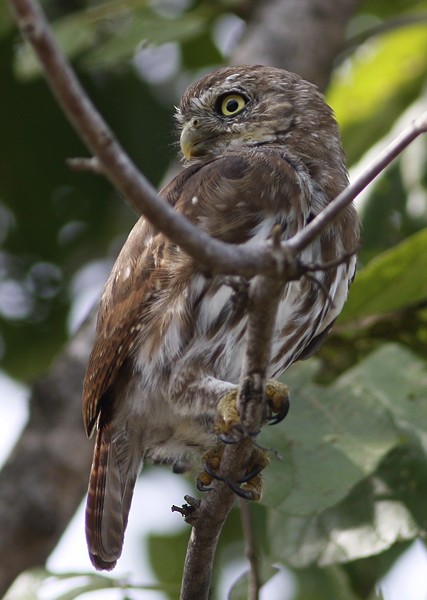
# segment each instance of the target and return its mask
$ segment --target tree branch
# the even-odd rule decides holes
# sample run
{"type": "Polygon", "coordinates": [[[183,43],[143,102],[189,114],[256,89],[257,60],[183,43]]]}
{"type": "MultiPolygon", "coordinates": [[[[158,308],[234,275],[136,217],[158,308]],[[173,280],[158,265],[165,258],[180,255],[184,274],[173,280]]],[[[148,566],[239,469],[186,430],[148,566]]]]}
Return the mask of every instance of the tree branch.
{"type": "MultiPolygon", "coordinates": [[[[264,383],[270,359],[270,347],[282,285],[279,278],[257,276],[252,283],[248,313],[248,322],[245,357],[242,371],[238,402],[241,421],[246,431],[259,431],[265,420],[265,412],[264,383]]],[[[234,503],[235,495],[224,481],[214,480],[212,489],[186,518],[193,527],[186,557],[180,600],[209,600],[209,586],[217,543],[225,520],[234,503]]],[[[238,443],[225,445],[220,464],[220,476],[231,481],[237,481],[242,478],[253,450],[253,439],[246,435],[238,443]]]]}
{"type": "Polygon", "coordinates": [[[294,255],[301,251],[306,247],[322,232],[326,225],[330,224],[338,214],[354,200],[396,157],[420,135],[427,132],[427,112],[425,112],[402,131],[402,133],[385,148],[360,175],[360,176],[336,197],[317,217],[300,232],[293,237],[287,244],[292,250],[294,255]]]}
{"type": "Polygon", "coordinates": [[[232,274],[239,274],[251,277],[259,272],[271,269],[274,264],[265,247],[261,254],[255,249],[240,249],[237,253],[235,245],[226,244],[207,235],[174,210],[169,204],[159,199],[157,192],[145,177],[139,171],[119,143],[110,129],[85,93],[69,63],[61,51],[55,40],[41,8],[32,0],[9,0],[18,26],[32,46],[43,68],[46,79],[60,106],[78,134],[97,159],[100,169],[136,212],[143,215],[157,228],[201,263],[217,272],[232,274]]]}
{"type": "Polygon", "coordinates": [[[239,500],[243,533],[245,545],[245,555],[249,562],[248,585],[248,600],[258,600],[261,581],[259,571],[259,557],[257,551],[257,545],[252,526],[249,502],[243,499],[239,500]]]}

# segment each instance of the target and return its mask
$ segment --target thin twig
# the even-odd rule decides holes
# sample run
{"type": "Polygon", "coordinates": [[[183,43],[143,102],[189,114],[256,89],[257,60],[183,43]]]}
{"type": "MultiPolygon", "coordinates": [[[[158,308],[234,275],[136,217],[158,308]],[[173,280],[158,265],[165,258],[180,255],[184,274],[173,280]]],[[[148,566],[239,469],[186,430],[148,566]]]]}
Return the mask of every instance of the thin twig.
{"type": "Polygon", "coordinates": [[[245,555],[248,560],[250,568],[248,575],[248,600],[258,600],[259,596],[259,592],[261,585],[261,581],[259,571],[259,559],[257,551],[257,547],[251,519],[249,502],[243,499],[240,499],[240,506],[242,527],[245,546],[245,555]]]}
{"type": "Polygon", "coordinates": [[[386,34],[386,33],[407,27],[424,25],[427,21],[427,12],[420,12],[413,14],[404,14],[387,20],[373,26],[357,34],[345,41],[342,47],[342,52],[344,53],[350,49],[352,49],[356,46],[360,45],[373,37],[386,34]]]}
{"type": "Polygon", "coordinates": [[[353,200],[413,141],[421,134],[427,132],[427,112],[425,112],[402,132],[392,143],[387,146],[363,173],[334,199],[334,200],[301,231],[294,236],[287,244],[292,251],[296,255],[308,246],[323,230],[328,225],[335,219],[340,212],[350,205],[353,200]]]}
{"type": "Polygon", "coordinates": [[[203,264],[218,272],[251,276],[259,272],[274,269],[274,262],[264,244],[264,252],[260,254],[256,248],[240,248],[236,253],[236,246],[224,243],[209,236],[187,220],[184,216],[178,213],[167,203],[159,199],[157,192],[145,177],[139,171],[119,143],[110,129],[92,103],[83,89],[69,63],[61,51],[54,38],[52,32],[40,7],[32,0],[10,0],[10,4],[19,28],[31,44],[41,64],[47,81],[60,106],[71,123],[92,154],[96,157],[105,175],[134,210],[145,217],[174,242],[203,264]]]}

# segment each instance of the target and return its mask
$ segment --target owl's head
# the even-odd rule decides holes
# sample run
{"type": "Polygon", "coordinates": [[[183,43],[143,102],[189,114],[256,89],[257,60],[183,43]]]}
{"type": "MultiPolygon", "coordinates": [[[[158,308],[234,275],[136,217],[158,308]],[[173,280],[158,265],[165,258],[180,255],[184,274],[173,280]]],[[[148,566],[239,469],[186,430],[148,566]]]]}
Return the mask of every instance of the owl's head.
{"type": "Polygon", "coordinates": [[[325,161],[331,164],[345,177],[344,158],[338,128],[331,110],[316,87],[295,74],[276,68],[259,65],[243,65],[222,68],[202,78],[187,89],[177,109],[177,119],[181,129],[181,150],[186,160],[210,160],[230,152],[239,151],[243,147],[254,147],[266,145],[283,146],[286,152],[304,163],[311,172],[324,168],[325,161]]]}

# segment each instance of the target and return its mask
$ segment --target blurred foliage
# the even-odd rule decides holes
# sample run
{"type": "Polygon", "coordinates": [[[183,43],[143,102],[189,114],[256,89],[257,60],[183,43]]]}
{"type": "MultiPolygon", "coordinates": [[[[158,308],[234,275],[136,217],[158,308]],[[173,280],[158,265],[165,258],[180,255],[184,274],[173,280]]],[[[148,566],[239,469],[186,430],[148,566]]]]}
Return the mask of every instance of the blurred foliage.
{"type": "Polygon", "coordinates": [[[73,572],[57,574],[43,568],[34,568],[19,576],[6,594],[2,600],[40,600],[47,597],[52,597],[52,592],[56,600],[75,600],[79,595],[102,590],[115,590],[119,592],[121,600],[131,600],[132,591],[138,590],[167,592],[171,588],[176,598],[179,591],[179,587],[172,588],[167,585],[137,585],[124,580],[117,581],[105,575],[73,572]]]}
{"type": "Polygon", "coordinates": [[[403,28],[390,31],[370,38],[347,59],[336,71],[328,92],[328,100],[333,107],[340,125],[348,159],[350,165],[364,153],[381,137],[387,133],[391,125],[418,96],[424,85],[427,74],[427,11],[419,23],[415,22],[403,28]]]}
{"type": "MultiPolygon", "coordinates": [[[[425,536],[427,479],[427,391],[427,139],[419,139],[378,180],[360,200],[364,228],[359,271],[343,314],[316,360],[294,366],[285,377],[293,395],[292,415],[284,425],[264,431],[260,442],[277,450],[266,473],[264,502],[251,508],[262,561],[263,581],[273,576],[272,564],[280,563],[294,575],[298,590],[295,600],[377,600],[375,585],[416,536],[425,536]]],[[[69,171],[64,159],[87,154],[52,99],[29,49],[21,42],[2,3],[0,6],[0,86],[2,90],[0,168],[0,348],[4,366],[17,377],[26,378],[44,369],[68,336],[67,319],[75,302],[76,282],[90,265],[98,265],[98,286],[108,270],[102,261],[109,265],[135,218],[101,177],[69,171]]],[[[203,71],[223,62],[239,34],[247,5],[237,2],[135,0],[46,2],[45,6],[60,43],[74,63],[87,90],[128,151],[150,180],[158,185],[174,153],[172,108],[186,84],[203,71]],[[225,30],[232,43],[225,44],[225,30]]],[[[350,24],[346,46],[337,61],[327,98],[338,116],[350,165],[357,172],[396,133],[427,105],[427,0],[369,0],[350,24]]],[[[186,535],[152,536],[148,541],[153,569],[168,597],[175,598],[181,575],[186,535]]],[[[234,512],[225,526],[215,575],[244,555],[238,511],[234,512]]],[[[76,578],[73,591],[107,586],[105,579],[95,574],[84,582],[76,578]]],[[[236,600],[245,597],[246,581],[242,576],[229,595],[236,600]]],[[[49,574],[38,572],[35,585],[41,585],[49,574]]],[[[81,296],[90,286],[86,283],[77,290],[81,296]]]]}

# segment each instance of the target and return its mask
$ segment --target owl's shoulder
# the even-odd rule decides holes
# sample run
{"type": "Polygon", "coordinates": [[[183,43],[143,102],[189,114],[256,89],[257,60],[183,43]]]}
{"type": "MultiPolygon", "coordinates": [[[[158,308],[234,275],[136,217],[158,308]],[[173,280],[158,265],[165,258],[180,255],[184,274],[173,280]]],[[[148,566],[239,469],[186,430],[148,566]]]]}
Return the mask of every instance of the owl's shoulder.
{"type": "Polygon", "coordinates": [[[231,148],[220,157],[206,161],[192,164],[166,186],[161,193],[179,212],[184,212],[191,220],[205,210],[210,216],[217,212],[221,214],[224,209],[229,210],[244,203],[246,209],[259,210],[268,206],[270,200],[274,209],[277,209],[277,199],[299,195],[309,178],[307,170],[301,161],[291,155],[283,147],[269,146],[231,148]]]}

